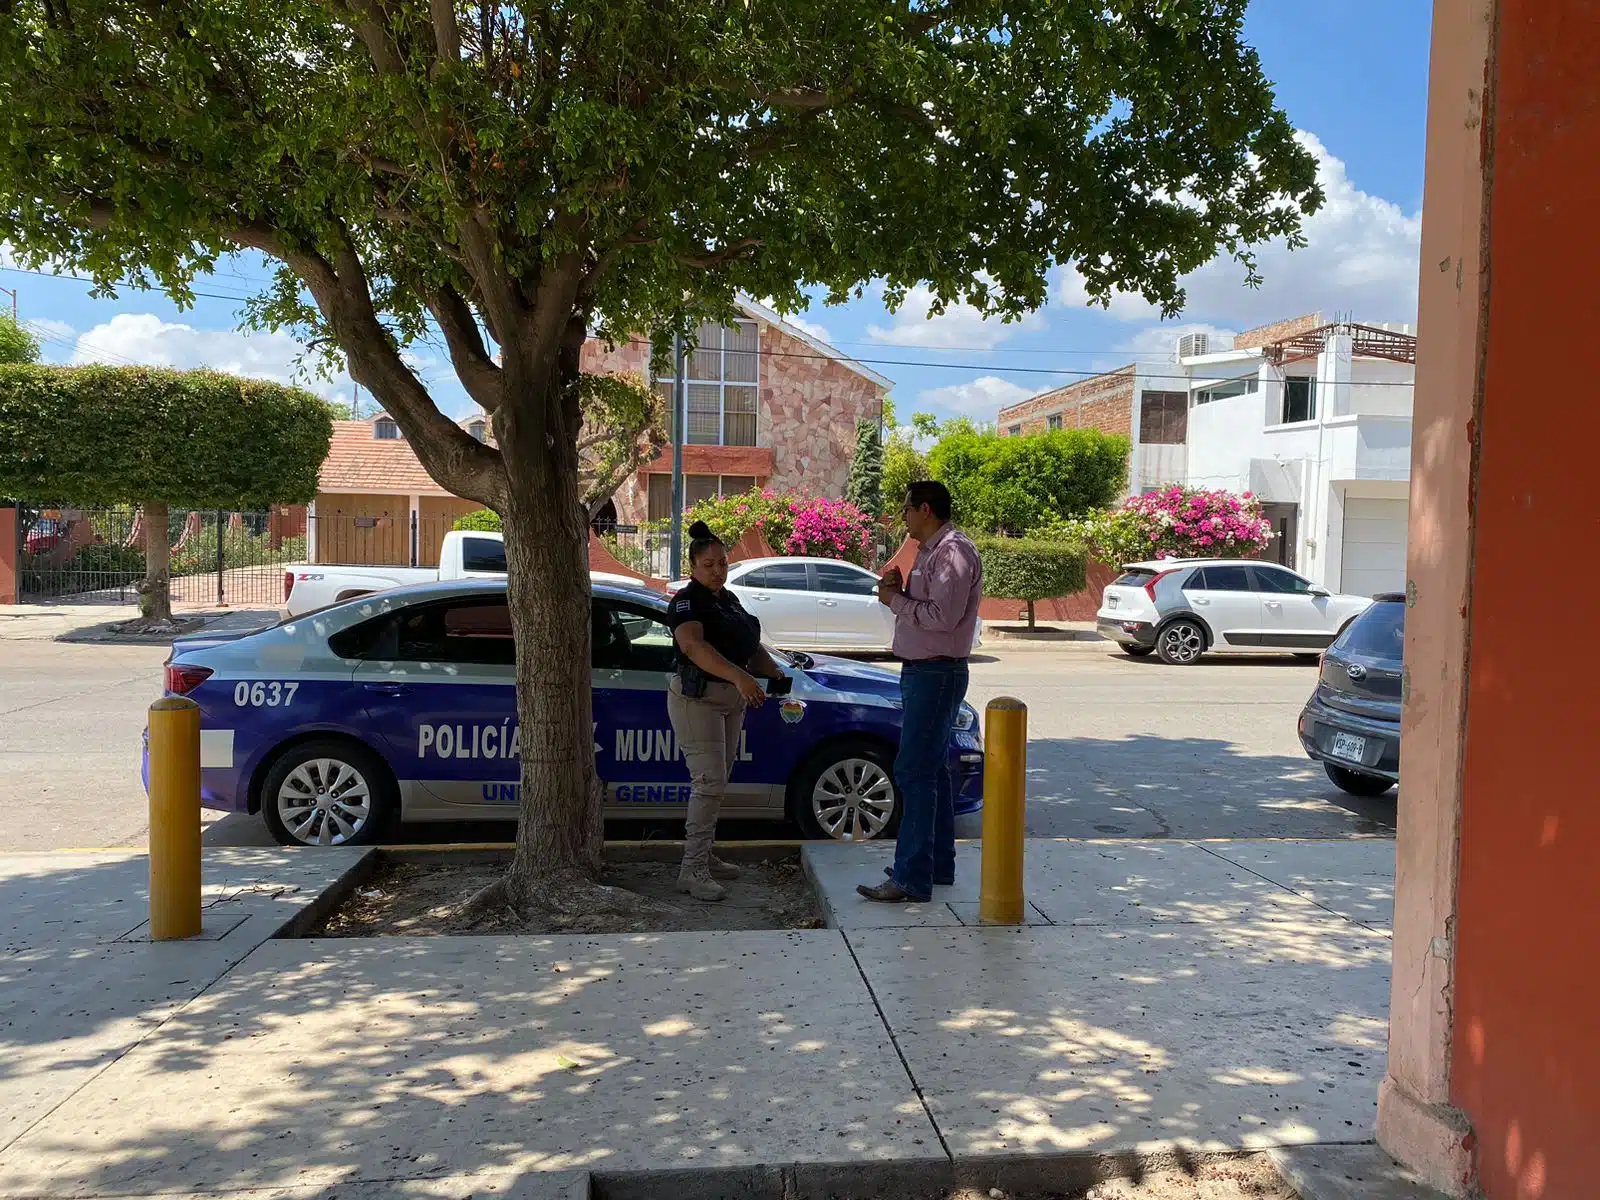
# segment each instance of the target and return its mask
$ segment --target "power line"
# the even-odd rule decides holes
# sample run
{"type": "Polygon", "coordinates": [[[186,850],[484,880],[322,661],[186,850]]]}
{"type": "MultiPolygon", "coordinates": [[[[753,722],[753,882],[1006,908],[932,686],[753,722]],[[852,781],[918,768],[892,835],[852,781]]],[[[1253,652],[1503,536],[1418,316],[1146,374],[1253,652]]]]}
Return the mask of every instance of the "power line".
{"type": "MultiPolygon", "coordinates": [[[[1032,367],[929,360],[861,357],[843,354],[843,360],[861,365],[885,365],[940,370],[1052,376],[1074,376],[1081,380],[1114,374],[1127,368],[1122,367],[1105,370],[1088,370],[1064,367],[1032,367]]],[[[1121,355],[1127,352],[1113,349],[1099,350],[1077,350],[1049,349],[1000,351],[995,348],[969,348],[949,347],[950,351],[1121,355]]],[[[758,354],[767,357],[822,361],[840,361],[834,356],[813,352],[762,350],[758,354]]],[[[80,276],[13,267],[0,267],[0,270],[49,278],[67,279],[91,284],[95,281],[80,276]]],[[[1143,374],[1142,378],[1154,381],[1185,381],[1229,377],[1187,374],[1143,374]]],[[[253,297],[196,291],[192,296],[247,303],[253,297]]],[[[1371,381],[1360,383],[1361,387],[1413,387],[1411,383],[1400,381],[1371,381]]],[[[627,340],[632,344],[649,345],[648,339],[634,337],[627,340]]],[[[157,290],[126,282],[122,285],[141,291],[157,290]]],[[[890,344],[855,341],[839,344],[890,344]]]]}
{"type": "MultiPolygon", "coordinates": [[[[817,352],[805,353],[762,349],[756,352],[760,357],[790,358],[828,361],[841,361],[863,365],[880,365],[1037,375],[1070,375],[1088,379],[1110,376],[1127,371],[1132,364],[1104,370],[1085,370],[1061,367],[1016,367],[991,364],[955,363],[921,360],[883,359],[845,355],[838,358],[817,352]]],[[[1225,381],[1246,376],[1204,375],[1197,370],[1194,374],[1156,374],[1140,373],[1140,378],[1148,380],[1174,381],[1217,380],[1225,381]]],[[[1360,387],[1413,387],[1412,383],[1401,381],[1362,381],[1360,387]]],[[[631,338],[630,344],[649,345],[648,338],[631,338]]],[[[1119,352],[1104,351],[1107,355],[1119,352]]]]}
{"type": "MultiPolygon", "coordinates": [[[[4,271],[47,278],[68,280],[93,285],[96,281],[82,276],[15,267],[7,266],[0,268],[4,271]]],[[[254,297],[248,296],[196,291],[191,291],[192,296],[214,299],[247,302],[254,297]]],[[[142,292],[161,291],[140,285],[132,281],[120,281],[116,286],[142,292]]]]}

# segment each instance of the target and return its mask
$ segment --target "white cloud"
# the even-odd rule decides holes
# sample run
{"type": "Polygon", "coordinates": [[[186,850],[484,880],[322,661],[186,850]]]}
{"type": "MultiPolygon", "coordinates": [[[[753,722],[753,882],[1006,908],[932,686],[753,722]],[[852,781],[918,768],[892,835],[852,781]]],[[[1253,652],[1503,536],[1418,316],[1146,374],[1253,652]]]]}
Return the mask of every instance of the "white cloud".
{"type": "Polygon", "coordinates": [[[1035,390],[994,376],[983,376],[961,383],[923,391],[918,396],[916,410],[938,409],[987,421],[993,420],[1001,408],[1018,402],[1035,394],[1035,390]]]}
{"type": "Polygon", "coordinates": [[[1175,361],[1178,340],[1186,335],[1199,334],[1208,336],[1210,349],[1214,352],[1220,349],[1231,349],[1237,330],[1223,328],[1212,324],[1190,322],[1155,324],[1142,329],[1116,347],[1135,360],[1160,362],[1175,361]]]}
{"type": "Polygon", "coordinates": [[[811,321],[797,315],[789,315],[783,318],[789,324],[794,326],[818,341],[831,344],[830,334],[827,328],[818,322],[811,321]]]}
{"type": "Polygon", "coordinates": [[[23,316],[22,324],[42,342],[45,360],[49,360],[61,357],[63,348],[75,346],[77,336],[74,327],[68,323],[46,318],[30,318],[23,316]]]}
{"type": "MultiPolygon", "coordinates": [[[[1292,252],[1279,242],[1257,248],[1258,271],[1264,282],[1256,290],[1245,286],[1243,268],[1225,257],[1211,262],[1182,280],[1188,294],[1184,317],[1243,329],[1316,311],[1329,316],[1350,311],[1359,322],[1415,321],[1421,218],[1380,197],[1359,190],[1349,178],[1343,161],[1332,155],[1315,135],[1301,131],[1296,138],[1317,160],[1320,181],[1326,197],[1323,207],[1303,223],[1307,246],[1292,252]]],[[[1116,294],[1112,299],[1109,314],[1125,321],[1154,321],[1159,315],[1155,307],[1136,295],[1116,294]]],[[[1077,270],[1066,266],[1060,270],[1053,298],[1078,307],[1088,302],[1077,270]]]]}
{"type": "Polygon", "coordinates": [[[933,298],[931,290],[923,285],[909,289],[904,303],[895,314],[893,326],[869,325],[867,332],[870,339],[876,342],[934,349],[968,348],[988,350],[1018,332],[1043,328],[1045,319],[1037,313],[1028,314],[1018,321],[1007,323],[997,319],[986,319],[976,307],[965,303],[949,305],[939,316],[929,316],[933,298]]]}

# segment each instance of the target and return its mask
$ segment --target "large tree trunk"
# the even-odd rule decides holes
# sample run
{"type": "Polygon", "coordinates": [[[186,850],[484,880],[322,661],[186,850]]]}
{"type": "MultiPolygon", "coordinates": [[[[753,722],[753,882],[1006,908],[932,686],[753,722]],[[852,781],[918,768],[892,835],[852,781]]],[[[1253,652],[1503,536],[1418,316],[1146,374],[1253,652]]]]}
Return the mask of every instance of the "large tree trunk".
{"type": "Polygon", "coordinates": [[[144,541],[146,568],[145,577],[139,589],[139,604],[142,620],[148,623],[172,622],[170,587],[171,553],[169,531],[169,506],[164,501],[147,501],[143,506],[144,541]]]}
{"type": "Polygon", "coordinates": [[[521,766],[520,819],[516,851],[506,882],[506,899],[520,912],[539,905],[561,904],[559,893],[592,882],[599,868],[603,842],[601,795],[595,769],[590,666],[590,592],[587,568],[587,528],[578,499],[578,458],[576,449],[578,349],[582,342],[581,326],[575,344],[544,383],[545,404],[522,404],[513,380],[508,377],[508,402],[496,415],[496,434],[504,460],[508,486],[503,519],[510,612],[516,647],[521,766]]]}

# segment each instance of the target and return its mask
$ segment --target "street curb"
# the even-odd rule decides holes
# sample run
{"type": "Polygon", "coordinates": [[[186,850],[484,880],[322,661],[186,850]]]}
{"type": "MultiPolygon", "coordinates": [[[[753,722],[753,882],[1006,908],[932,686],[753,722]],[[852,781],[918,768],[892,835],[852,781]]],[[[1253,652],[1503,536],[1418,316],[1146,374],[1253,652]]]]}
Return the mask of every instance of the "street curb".
{"type": "Polygon", "coordinates": [[[991,636],[998,641],[1043,641],[1072,642],[1105,645],[1110,641],[1097,632],[1090,630],[1041,627],[1030,630],[1025,627],[999,627],[986,625],[984,631],[985,642],[991,636]]]}
{"type": "Polygon", "coordinates": [[[1181,1147],[1157,1151],[1087,1152],[1021,1156],[1000,1156],[953,1160],[943,1156],[905,1161],[810,1163],[740,1167],[712,1167],[608,1172],[598,1169],[590,1175],[590,1196],[595,1200],[716,1200],[891,1200],[897,1197],[940,1195],[963,1187],[984,1194],[995,1188],[1009,1196],[1054,1192],[1076,1193],[1109,1179],[1136,1179],[1159,1170],[1193,1170],[1207,1164],[1270,1159],[1261,1151],[1192,1152],[1181,1147]]]}
{"type": "Polygon", "coordinates": [[[382,855],[376,847],[369,849],[339,877],[323,888],[313,900],[280,926],[269,939],[300,939],[310,936],[311,931],[326,920],[360,885],[370,879],[382,861],[382,855]]]}
{"type": "Polygon", "coordinates": [[[1268,1154],[1276,1170],[1297,1192],[1301,1200],[1447,1200],[1443,1194],[1421,1183],[1374,1142],[1347,1144],[1330,1143],[1274,1148],[1268,1154]]]}
{"type": "MultiPolygon", "coordinates": [[[[424,864],[463,863],[494,863],[508,860],[515,847],[510,843],[481,843],[458,846],[444,844],[417,846],[397,845],[372,847],[379,860],[424,864]]],[[[677,862],[683,855],[683,841],[664,841],[642,842],[605,842],[605,854],[610,861],[620,863],[649,862],[677,862]]],[[[730,861],[757,862],[777,856],[801,859],[802,841],[721,842],[715,844],[718,856],[730,861]]]]}

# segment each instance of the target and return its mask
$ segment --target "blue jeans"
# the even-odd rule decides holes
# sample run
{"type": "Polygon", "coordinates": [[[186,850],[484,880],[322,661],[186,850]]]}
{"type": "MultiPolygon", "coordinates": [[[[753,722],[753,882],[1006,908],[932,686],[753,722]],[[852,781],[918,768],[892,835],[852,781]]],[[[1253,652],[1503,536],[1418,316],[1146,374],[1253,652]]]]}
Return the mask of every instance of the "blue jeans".
{"type": "Polygon", "coordinates": [[[948,759],[953,727],[968,686],[969,674],[966,662],[929,661],[904,663],[901,674],[902,718],[901,741],[892,772],[901,794],[902,808],[892,880],[911,897],[930,898],[935,880],[942,885],[953,881],[955,864],[954,787],[948,759]]]}

